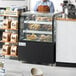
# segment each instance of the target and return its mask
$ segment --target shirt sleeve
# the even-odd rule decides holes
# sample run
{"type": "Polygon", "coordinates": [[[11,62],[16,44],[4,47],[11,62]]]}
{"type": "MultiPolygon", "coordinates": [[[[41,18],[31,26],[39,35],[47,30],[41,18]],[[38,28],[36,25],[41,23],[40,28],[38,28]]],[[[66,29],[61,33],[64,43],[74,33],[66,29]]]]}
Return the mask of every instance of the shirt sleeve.
{"type": "Polygon", "coordinates": [[[34,11],[37,11],[39,3],[38,1],[37,1],[34,7],[34,11]]]}
{"type": "Polygon", "coordinates": [[[54,13],[54,11],[55,11],[53,2],[51,2],[50,11],[50,13],[54,13]]]}

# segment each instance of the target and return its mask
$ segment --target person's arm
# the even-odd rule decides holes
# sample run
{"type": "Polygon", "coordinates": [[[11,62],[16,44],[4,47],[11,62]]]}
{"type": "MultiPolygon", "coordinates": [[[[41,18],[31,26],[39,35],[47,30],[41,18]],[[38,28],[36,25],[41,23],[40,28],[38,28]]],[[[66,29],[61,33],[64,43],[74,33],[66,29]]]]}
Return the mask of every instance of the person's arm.
{"type": "Polygon", "coordinates": [[[51,2],[50,11],[50,13],[54,13],[54,11],[55,11],[53,2],[51,2]]]}

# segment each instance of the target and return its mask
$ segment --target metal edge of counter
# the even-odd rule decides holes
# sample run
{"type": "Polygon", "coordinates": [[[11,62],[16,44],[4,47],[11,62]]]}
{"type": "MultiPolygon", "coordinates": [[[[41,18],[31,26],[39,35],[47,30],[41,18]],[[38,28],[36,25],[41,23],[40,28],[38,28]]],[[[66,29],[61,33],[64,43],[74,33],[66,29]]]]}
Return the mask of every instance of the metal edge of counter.
{"type": "Polygon", "coordinates": [[[68,18],[56,18],[56,20],[60,20],[67,21],[76,21],[76,19],[68,18]]]}
{"type": "Polygon", "coordinates": [[[56,62],[56,66],[67,67],[75,67],[76,69],[76,63],[72,63],[60,62],[56,62]]]}

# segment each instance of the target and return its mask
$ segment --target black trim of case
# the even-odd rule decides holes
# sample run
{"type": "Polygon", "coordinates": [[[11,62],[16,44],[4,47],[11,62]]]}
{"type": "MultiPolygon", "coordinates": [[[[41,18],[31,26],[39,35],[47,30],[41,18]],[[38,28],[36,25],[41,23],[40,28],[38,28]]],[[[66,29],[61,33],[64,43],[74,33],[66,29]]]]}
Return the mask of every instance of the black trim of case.
{"type": "Polygon", "coordinates": [[[76,63],[72,63],[62,62],[56,62],[56,66],[67,67],[75,67],[76,69],[76,63]]]}

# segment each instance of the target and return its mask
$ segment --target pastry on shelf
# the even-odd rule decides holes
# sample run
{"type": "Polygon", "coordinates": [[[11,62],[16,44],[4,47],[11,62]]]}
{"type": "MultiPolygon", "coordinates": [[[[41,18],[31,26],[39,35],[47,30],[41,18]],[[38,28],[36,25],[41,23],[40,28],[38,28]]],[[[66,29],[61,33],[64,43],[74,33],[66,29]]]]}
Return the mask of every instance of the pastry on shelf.
{"type": "Polygon", "coordinates": [[[37,16],[36,21],[52,21],[52,18],[46,17],[38,17],[37,16]]]}
{"type": "Polygon", "coordinates": [[[40,21],[41,19],[41,17],[36,17],[36,21],[40,21]]]}
{"type": "Polygon", "coordinates": [[[37,39],[37,35],[36,34],[32,34],[32,35],[29,34],[26,36],[27,40],[36,40],[37,39]]]}
{"type": "Polygon", "coordinates": [[[47,17],[43,17],[42,16],[41,21],[47,21],[47,17]]]}
{"type": "Polygon", "coordinates": [[[4,20],[3,21],[3,28],[5,29],[9,29],[11,25],[11,21],[13,20],[9,19],[6,19],[4,20]]]}
{"type": "Polygon", "coordinates": [[[2,38],[2,42],[3,41],[7,42],[10,41],[10,37],[11,33],[7,32],[3,32],[2,38]]]}
{"type": "Polygon", "coordinates": [[[43,31],[47,31],[48,27],[49,26],[45,24],[44,25],[43,24],[41,28],[43,31]]]}
{"type": "Polygon", "coordinates": [[[9,55],[10,53],[10,46],[8,45],[3,45],[2,48],[2,54],[5,55],[9,55]]]}
{"type": "Polygon", "coordinates": [[[52,35],[47,35],[46,37],[46,41],[49,41],[47,42],[52,41],[52,35]]]}
{"type": "Polygon", "coordinates": [[[11,38],[10,42],[18,42],[18,34],[14,33],[11,34],[11,38]]]}
{"type": "Polygon", "coordinates": [[[10,55],[16,56],[17,54],[18,56],[18,47],[14,45],[11,46],[10,55]]]}
{"type": "Polygon", "coordinates": [[[40,39],[39,37],[40,41],[46,42],[50,42],[48,41],[52,40],[52,36],[50,35],[46,35],[42,34],[44,35],[40,35],[40,39]]]}
{"type": "Polygon", "coordinates": [[[52,18],[47,17],[47,21],[52,21],[52,18]]]}
{"type": "Polygon", "coordinates": [[[41,29],[45,31],[52,31],[52,25],[48,25],[44,24],[45,25],[42,25],[41,29]]]}
{"type": "Polygon", "coordinates": [[[11,29],[18,29],[18,20],[12,20],[11,25],[11,29]]]}
{"type": "Polygon", "coordinates": [[[28,27],[30,30],[39,30],[40,28],[40,24],[29,24],[28,27]]]}
{"type": "Polygon", "coordinates": [[[43,34],[39,36],[41,37],[39,38],[41,42],[42,41],[46,40],[46,35],[43,34]]]}
{"type": "Polygon", "coordinates": [[[46,17],[37,17],[36,20],[39,21],[45,21],[46,19],[46,17]]]}
{"type": "Polygon", "coordinates": [[[47,30],[50,31],[52,31],[52,25],[48,25],[48,26],[47,30]]]}

